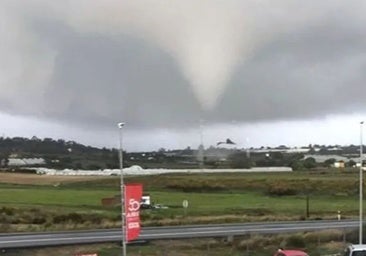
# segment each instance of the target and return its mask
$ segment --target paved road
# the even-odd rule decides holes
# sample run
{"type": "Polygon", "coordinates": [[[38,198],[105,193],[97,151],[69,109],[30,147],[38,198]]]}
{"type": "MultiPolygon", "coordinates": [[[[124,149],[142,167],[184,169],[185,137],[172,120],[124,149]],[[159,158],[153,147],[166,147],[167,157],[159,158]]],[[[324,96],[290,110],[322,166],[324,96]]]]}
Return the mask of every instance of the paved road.
{"type": "MultiPolygon", "coordinates": [[[[150,240],[175,239],[205,237],[221,237],[237,235],[254,234],[262,233],[263,234],[284,233],[328,229],[349,229],[358,227],[358,221],[352,220],[344,220],[340,221],[312,221],[290,222],[257,223],[237,224],[224,224],[181,226],[159,227],[147,227],[143,229],[139,237],[139,241],[150,240]]],[[[109,229],[107,230],[73,231],[65,232],[31,233],[26,233],[0,234],[0,249],[10,248],[43,247],[43,246],[93,243],[112,242],[117,242],[121,240],[121,232],[116,229],[109,229]]]]}

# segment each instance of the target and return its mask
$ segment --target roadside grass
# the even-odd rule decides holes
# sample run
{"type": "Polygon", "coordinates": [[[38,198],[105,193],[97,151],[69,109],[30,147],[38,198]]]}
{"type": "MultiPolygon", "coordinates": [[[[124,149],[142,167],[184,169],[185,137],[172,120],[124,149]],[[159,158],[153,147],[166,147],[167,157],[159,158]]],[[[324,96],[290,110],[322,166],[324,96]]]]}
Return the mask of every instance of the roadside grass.
{"type": "MultiPolygon", "coordinates": [[[[344,238],[348,236],[348,232],[344,230],[325,230],[323,231],[288,234],[260,235],[255,234],[243,236],[238,236],[229,241],[224,238],[210,238],[188,239],[153,241],[146,244],[142,244],[128,245],[127,250],[128,255],[135,256],[168,256],[172,255],[177,256],[203,255],[218,256],[226,255],[239,256],[251,256],[249,255],[264,256],[272,255],[279,247],[297,249],[302,249],[308,252],[308,254],[313,256],[332,255],[339,253],[344,249],[346,244],[344,238]]],[[[31,249],[9,251],[5,254],[10,256],[17,255],[44,256],[52,254],[61,256],[92,253],[97,253],[101,256],[109,256],[120,255],[121,251],[121,246],[117,243],[112,243],[108,244],[90,245],[66,246],[53,248],[31,249]]]]}

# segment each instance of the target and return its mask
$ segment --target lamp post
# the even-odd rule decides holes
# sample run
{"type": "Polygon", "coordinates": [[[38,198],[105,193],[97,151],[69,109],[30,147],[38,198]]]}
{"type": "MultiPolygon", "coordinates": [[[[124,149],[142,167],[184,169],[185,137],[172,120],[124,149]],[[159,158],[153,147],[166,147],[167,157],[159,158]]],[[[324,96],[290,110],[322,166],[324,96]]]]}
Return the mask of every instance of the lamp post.
{"type": "Polygon", "coordinates": [[[120,175],[120,183],[121,203],[121,213],[122,241],[122,256],[126,256],[126,231],[125,218],[124,199],[124,195],[125,189],[124,189],[123,168],[123,128],[125,124],[126,123],[121,122],[119,124],[118,122],[119,134],[119,155],[120,175]]]}
{"type": "Polygon", "coordinates": [[[362,244],[363,242],[362,236],[363,234],[363,189],[363,144],[363,125],[364,121],[361,121],[360,124],[360,162],[359,181],[359,244],[362,244]]]}

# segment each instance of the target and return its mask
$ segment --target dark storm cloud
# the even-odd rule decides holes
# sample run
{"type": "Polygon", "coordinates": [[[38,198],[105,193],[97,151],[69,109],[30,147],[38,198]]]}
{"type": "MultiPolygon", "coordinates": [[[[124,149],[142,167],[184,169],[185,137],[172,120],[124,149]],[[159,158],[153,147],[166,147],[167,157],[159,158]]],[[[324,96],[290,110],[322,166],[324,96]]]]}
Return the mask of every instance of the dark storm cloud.
{"type": "Polygon", "coordinates": [[[230,1],[226,5],[219,1],[204,1],[199,4],[194,1],[174,2],[177,9],[167,7],[164,1],[158,1],[154,9],[150,1],[121,1],[91,2],[79,0],[72,5],[54,4],[44,1],[35,1],[30,4],[3,4],[9,11],[2,18],[10,25],[1,31],[4,36],[5,46],[0,50],[2,67],[0,85],[1,110],[11,113],[35,115],[43,118],[94,126],[111,126],[122,119],[135,127],[183,127],[196,126],[200,118],[216,124],[234,120],[248,122],[262,120],[313,118],[328,114],[347,113],[364,110],[366,50],[365,23],[362,16],[366,6],[360,1],[325,1],[321,3],[314,1],[305,4],[299,1],[281,1],[275,7],[268,1],[230,1]],[[39,11],[40,7],[48,8],[48,15],[39,11]]]}
{"type": "MultiPolygon", "coordinates": [[[[45,93],[45,116],[50,116],[98,125],[110,125],[121,119],[136,126],[161,126],[169,124],[168,120],[175,124],[179,120],[183,123],[193,119],[198,120],[197,110],[199,106],[185,80],[180,73],[171,57],[153,45],[128,36],[123,36],[113,39],[101,36],[82,36],[75,35],[69,36],[67,44],[59,45],[58,55],[55,61],[55,72],[45,93]]],[[[47,38],[52,38],[52,32],[48,32],[47,38]]]]}
{"type": "Polygon", "coordinates": [[[183,123],[195,117],[199,106],[188,86],[171,58],[158,49],[141,41],[125,37],[115,41],[107,38],[87,37],[75,42],[62,52],[56,59],[55,74],[46,95],[47,114],[54,114],[64,118],[71,118],[75,120],[85,120],[90,122],[109,125],[117,120],[123,119],[133,125],[142,126],[161,126],[169,124],[168,120],[175,124],[179,119],[183,123]]]}
{"type": "Polygon", "coordinates": [[[347,26],[342,23],[333,22],[316,28],[300,30],[295,33],[282,35],[267,43],[252,59],[241,66],[233,77],[231,84],[224,95],[221,102],[217,108],[227,120],[244,120],[297,119],[319,117],[329,114],[334,114],[358,112],[364,112],[366,108],[364,97],[366,90],[366,75],[364,71],[366,67],[366,40],[365,33],[357,28],[347,26]]]}

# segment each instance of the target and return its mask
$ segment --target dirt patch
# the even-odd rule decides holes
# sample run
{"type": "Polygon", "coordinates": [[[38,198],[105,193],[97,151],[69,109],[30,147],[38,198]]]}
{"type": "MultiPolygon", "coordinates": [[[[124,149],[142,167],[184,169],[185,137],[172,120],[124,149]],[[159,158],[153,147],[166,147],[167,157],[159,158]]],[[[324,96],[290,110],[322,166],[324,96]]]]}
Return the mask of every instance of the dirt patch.
{"type": "Polygon", "coordinates": [[[54,185],[60,183],[87,181],[106,179],[114,179],[111,177],[89,176],[68,176],[46,175],[28,174],[16,173],[0,173],[0,183],[19,184],[43,185],[54,185]]]}

